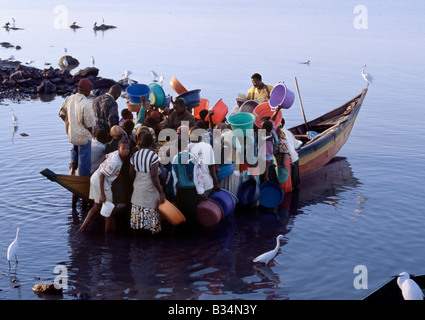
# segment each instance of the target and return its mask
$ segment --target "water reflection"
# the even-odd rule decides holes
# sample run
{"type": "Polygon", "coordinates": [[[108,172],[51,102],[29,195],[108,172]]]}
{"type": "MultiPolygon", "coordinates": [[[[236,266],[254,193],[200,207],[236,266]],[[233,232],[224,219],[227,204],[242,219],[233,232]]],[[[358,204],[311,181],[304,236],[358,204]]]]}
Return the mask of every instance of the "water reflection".
{"type": "MultiPolygon", "coordinates": [[[[74,298],[85,295],[91,299],[177,299],[179,300],[212,298],[229,299],[237,297],[251,299],[289,299],[284,284],[279,274],[280,266],[275,262],[267,266],[253,264],[252,259],[260,253],[270,250],[274,245],[275,237],[280,233],[286,237],[281,241],[280,254],[284,249],[285,245],[289,240],[288,235],[294,226],[295,217],[303,212],[303,208],[320,203],[339,202],[344,191],[357,187],[361,183],[354,176],[347,159],[338,157],[322,169],[302,181],[300,191],[286,197],[286,201],[273,210],[254,208],[240,210],[214,228],[193,234],[165,233],[156,237],[135,237],[127,232],[117,232],[110,235],[104,235],[101,219],[95,228],[85,234],[76,234],[84,212],[74,211],[69,224],[69,244],[71,249],[69,267],[70,289],[65,293],[74,298]]],[[[364,197],[359,196],[359,209],[364,201],[364,197]]]]}

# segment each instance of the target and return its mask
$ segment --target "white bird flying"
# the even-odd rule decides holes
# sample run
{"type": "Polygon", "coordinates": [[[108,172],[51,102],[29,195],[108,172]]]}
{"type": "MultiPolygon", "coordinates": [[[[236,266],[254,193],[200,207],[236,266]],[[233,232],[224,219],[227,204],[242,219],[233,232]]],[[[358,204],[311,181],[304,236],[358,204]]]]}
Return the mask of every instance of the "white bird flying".
{"type": "Polygon", "coordinates": [[[367,83],[367,87],[372,83],[373,79],[373,78],[370,74],[366,73],[364,73],[364,71],[367,65],[365,65],[367,64],[363,65],[362,69],[361,74],[363,78],[367,83]]]}
{"type": "Polygon", "coordinates": [[[14,126],[18,126],[18,118],[14,113],[14,111],[11,107],[10,111],[11,109],[12,119],[14,123],[14,126]]]}
{"type": "Polygon", "coordinates": [[[10,266],[10,261],[13,257],[17,263],[18,262],[17,257],[17,253],[19,246],[18,236],[19,232],[19,228],[17,228],[16,236],[14,241],[9,245],[7,252],[7,259],[9,263],[9,268],[10,266]]]}
{"type": "Polygon", "coordinates": [[[93,68],[95,65],[95,60],[93,56],[90,57],[93,68]]]}
{"type": "Polygon", "coordinates": [[[396,276],[397,278],[397,283],[400,288],[401,289],[404,300],[423,300],[424,296],[422,290],[414,280],[410,279],[410,275],[406,272],[401,272],[400,274],[396,276]]]}
{"type": "Polygon", "coordinates": [[[283,239],[284,237],[283,235],[279,235],[276,239],[276,247],[272,250],[262,254],[254,259],[253,262],[255,263],[260,262],[258,263],[263,263],[268,264],[276,255],[279,249],[280,243],[280,239],[283,239]]]}

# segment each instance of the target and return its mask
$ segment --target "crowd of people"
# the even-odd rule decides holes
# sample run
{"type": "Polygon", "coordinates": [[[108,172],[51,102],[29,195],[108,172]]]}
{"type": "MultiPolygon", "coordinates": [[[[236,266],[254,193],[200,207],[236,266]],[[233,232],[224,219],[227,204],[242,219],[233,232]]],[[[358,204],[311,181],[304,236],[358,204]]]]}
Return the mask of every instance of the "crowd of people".
{"type": "MultiPolygon", "coordinates": [[[[152,108],[146,99],[142,98],[143,107],[135,116],[125,107],[120,114],[117,101],[121,94],[121,88],[116,84],[105,94],[98,97],[91,103],[88,97],[93,87],[91,81],[85,78],[79,82],[78,92],[66,99],[60,108],[59,115],[65,123],[66,132],[72,145],[70,168],[70,175],[90,176],[90,199],[94,202],[78,232],[84,232],[92,220],[100,211],[105,200],[123,206],[128,205],[130,229],[156,234],[161,231],[163,222],[158,207],[166,199],[174,203],[187,219],[187,225],[197,225],[196,212],[198,203],[207,199],[213,192],[224,189],[237,195],[239,185],[250,178],[259,183],[271,181],[279,183],[284,192],[290,192],[299,186],[297,147],[301,144],[284,126],[285,122],[276,123],[276,117],[282,106],[278,107],[272,116],[261,119],[260,127],[253,126],[253,134],[245,137],[236,136],[224,119],[218,123],[213,123],[213,110],[203,110],[197,120],[181,98],[172,99],[172,107],[161,109],[152,108]],[[247,145],[253,145],[255,153],[254,161],[249,157],[247,145]],[[260,170],[260,162],[264,163],[264,169],[260,170]],[[166,134],[164,139],[164,132],[175,132],[175,134],[166,134]],[[290,176],[284,180],[282,175],[290,176]]],[[[241,105],[247,100],[268,101],[272,87],[264,84],[260,75],[256,73],[251,78],[253,85],[246,94],[237,94],[236,105],[229,116],[238,113],[241,105]]],[[[105,231],[110,232],[113,227],[113,215],[106,218],[105,231]]]]}

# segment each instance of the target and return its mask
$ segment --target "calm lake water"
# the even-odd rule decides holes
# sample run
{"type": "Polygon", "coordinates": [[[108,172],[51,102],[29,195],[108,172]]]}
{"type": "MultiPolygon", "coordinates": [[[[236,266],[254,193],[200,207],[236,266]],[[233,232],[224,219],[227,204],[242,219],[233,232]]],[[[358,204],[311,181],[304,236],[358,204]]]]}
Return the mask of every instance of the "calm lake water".
{"type": "MultiPolygon", "coordinates": [[[[43,299],[32,292],[33,284],[56,279],[55,266],[64,265],[68,272],[68,288],[61,299],[76,299],[82,292],[92,299],[218,299],[274,300],[295,299],[361,299],[402,270],[416,275],[425,273],[425,225],[424,212],[425,149],[424,102],[425,4],[421,1],[363,1],[368,17],[361,22],[367,29],[357,29],[355,7],[361,4],[356,1],[238,1],[120,1],[73,1],[56,2],[11,1],[1,4],[0,25],[14,18],[20,31],[0,30],[0,40],[22,46],[21,50],[0,48],[0,58],[5,59],[11,55],[23,62],[34,59],[36,68],[44,68],[44,61],[56,65],[65,47],[80,63],[79,69],[90,65],[90,56],[94,56],[101,76],[118,80],[127,68],[133,72],[132,78],[143,83],[152,82],[151,69],[165,76],[165,92],[176,95],[167,83],[174,74],[188,89],[201,89],[201,96],[208,99],[212,105],[221,98],[232,108],[238,93],[245,93],[251,85],[250,76],[255,72],[261,73],[265,83],[274,85],[282,80],[295,92],[294,77],[297,77],[306,117],[312,119],[342,104],[359,93],[366,85],[360,74],[363,63],[374,78],[348,141],[332,163],[302,181],[301,191],[290,209],[282,206],[270,212],[240,212],[210,231],[195,235],[178,236],[165,234],[157,238],[135,238],[121,231],[107,236],[96,228],[84,234],[76,234],[85,213],[71,208],[71,193],[39,174],[46,167],[57,173],[68,173],[70,145],[58,112],[64,98],[58,97],[51,101],[1,101],[0,106],[0,253],[0,299],[34,300],[43,299]],[[268,267],[254,266],[251,259],[273,248],[278,233],[285,236],[274,264],[268,267]],[[14,238],[18,226],[20,230],[19,264],[10,270],[6,257],[7,247],[14,238]],[[366,266],[368,273],[368,289],[356,289],[353,284],[357,274],[352,271],[359,265],[366,266]],[[95,33],[92,28],[94,22],[102,23],[102,19],[118,29],[95,33]],[[60,29],[61,24],[69,25],[74,21],[84,27],[78,30],[60,29]],[[10,107],[19,118],[19,126],[14,133],[10,107]],[[311,60],[310,66],[299,63],[311,60]]],[[[297,98],[294,105],[284,112],[287,126],[291,127],[303,121],[297,98]]],[[[125,100],[119,99],[120,109],[125,107],[125,100]]]]}

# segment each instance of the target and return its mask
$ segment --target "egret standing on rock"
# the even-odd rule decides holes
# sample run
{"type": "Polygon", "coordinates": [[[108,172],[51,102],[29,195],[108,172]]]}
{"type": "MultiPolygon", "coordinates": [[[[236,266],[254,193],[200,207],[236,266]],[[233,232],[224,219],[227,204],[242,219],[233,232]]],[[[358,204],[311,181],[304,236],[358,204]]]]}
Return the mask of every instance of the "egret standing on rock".
{"type": "Polygon", "coordinates": [[[283,235],[279,235],[276,239],[276,247],[272,250],[262,254],[254,259],[253,262],[255,263],[260,262],[258,263],[263,263],[268,264],[276,255],[279,249],[280,243],[280,239],[283,239],[284,237],[283,235]]]}
{"type": "Polygon", "coordinates": [[[9,245],[7,252],[7,259],[9,263],[9,268],[10,266],[10,261],[13,257],[15,259],[16,263],[18,262],[17,257],[17,253],[19,246],[18,236],[19,234],[19,228],[17,228],[16,236],[14,241],[9,245]]]}
{"type": "Polygon", "coordinates": [[[423,300],[424,296],[422,290],[414,280],[410,279],[410,275],[406,272],[402,272],[398,275],[394,277],[397,277],[397,283],[400,288],[401,289],[404,300],[423,300]]]}
{"type": "Polygon", "coordinates": [[[365,65],[367,64],[363,65],[361,73],[362,76],[367,83],[367,88],[372,82],[373,78],[370,74],[364,73],[364,71],[367,65],[365,65]]]}
{"type": "Polygon", "coordinates": [[[90,57],[93,68],[95,65],[95,60],[93,56],[90,57]]]}

